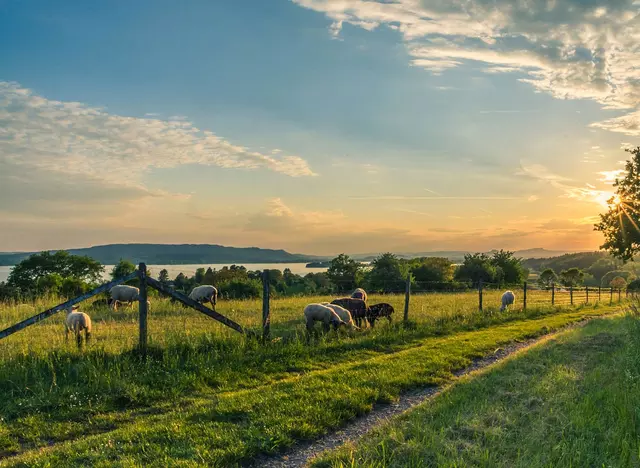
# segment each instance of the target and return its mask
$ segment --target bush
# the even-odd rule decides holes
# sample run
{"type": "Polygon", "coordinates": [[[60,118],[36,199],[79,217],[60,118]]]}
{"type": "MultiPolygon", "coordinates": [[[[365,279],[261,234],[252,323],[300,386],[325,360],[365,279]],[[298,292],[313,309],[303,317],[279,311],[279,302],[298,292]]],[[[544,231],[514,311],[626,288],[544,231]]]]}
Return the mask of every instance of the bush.
{"type": "Polygon", "coordinates": [[[239,280],[234,279],[220,283],[217,287],[220,296],[230,299],[246,299],[257,298],[261,296],[263,287],[261,282],[257,280],[239,280]]]}

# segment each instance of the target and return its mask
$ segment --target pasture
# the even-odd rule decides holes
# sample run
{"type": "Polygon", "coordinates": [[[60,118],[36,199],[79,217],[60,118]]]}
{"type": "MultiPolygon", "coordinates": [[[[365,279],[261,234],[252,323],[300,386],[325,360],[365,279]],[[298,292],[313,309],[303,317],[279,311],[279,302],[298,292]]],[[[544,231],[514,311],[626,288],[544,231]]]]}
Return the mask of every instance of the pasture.
{"type": "Polygon", "coordinates": [[[640,403],[640,322],[637,317],[622,316],[606,320],[594,320],[582,328],[574,329],[474,376],[468,376],[440,395],[378,429],[355,445],[351,444],[318,459],[312,466],[340,468],[344,467],[489,466],[495,467],[636,466],[640,463],[637,410],[640,403]]]}
{"type": "MultiPolygon", "coordinates": [[[[80,463],[97,465],[166,464],[183,462],[189,465],[232,466],[260,454],[277,452],[297,441],[314,438],[371,409],[373,404],[391,401],[409,388],[446,381],[455,370],[504,343],[545,333],[586,317],[616,312],[617,307],[602,303],[573,307],[548,305],[546,291],[529,291],[529,304],[544,303],[522,310],[519,296],[513,309],[499,313],[500,291],[484,291],[485,312],[478,312],[478,292],[411,295],[409,324],[401,324],[404,295],[371,296],[369,303],[389,302],[396,310],[393,324],[382,320],[374,328],[356,332],[333,332],[307,345],[301,311],[307,303],[331,300],[327,297],[304,297],[271,300],[271,342],[265,345],[243,336],[198,313],[158,297],[153,297],[149,315],[149,355],[145,361],[134,351],[138,338],[137,309],[80,308],[90,314],[94,324],[92,343],[82,349],[64,340],[62,313],[0,341],[0,393],[7,396],[0,401],[0,465],[74,466],[80,463]]],[[[261,328],[261,301],[220,301],[216,310],[246,327],[257,331],[261,328]]],[[[59,298],[41,298],[34,304],[0,304],[1,329],[60,302],[59,298]]]]}

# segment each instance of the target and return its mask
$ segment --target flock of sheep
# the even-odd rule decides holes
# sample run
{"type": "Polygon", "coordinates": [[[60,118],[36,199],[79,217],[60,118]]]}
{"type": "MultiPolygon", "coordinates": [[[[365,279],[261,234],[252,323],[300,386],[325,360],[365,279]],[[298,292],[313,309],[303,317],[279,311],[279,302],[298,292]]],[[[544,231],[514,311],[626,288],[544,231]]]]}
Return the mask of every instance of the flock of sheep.
{"type": "MultiPolygon", "coordinates": [[[[367,293],[361,288],[357,288],[350,296],[333,300],[331,303],[327,302],[309,304],[303,309],[307,332],[313,332],[315,323],[320,321],[326,333],[333,326],[336,330],[341,327],[347,327],[353,330],[360,330],[362,324],[368,325],[373,328],[377,319],[386,317],[390,323],[395,309],[388,303],[380,303],[369,306],[367,302],[367,293]]],[[[72,306],[67,309],[65,324],[65,333],[67,340],[69,332],[73,332],[79,346],[82,340],[81,334],[84,330],[86,342],[90,337],[92,328],[91,319],[86,313],[78,311],[78,306],[72,306]]],[[[110,298],[106,300],[98,300],[94,302],[93,306],[106,304],[115,311],[121,303],[131,305],[140,299],[140,292],[138,288],[126,285],[119,285],[109,289],[110,298]]],[[[210,285],[202,285],[194,288],[189,295],[190,299],[203,304],[209,302],[214,310],[217,302],[217,289],[210,285]]],[[[502,295],[500,311],[503,311],[515,302],[515,294],[511,291],[507,291],[502,295]]]]}
{"type": "Polygon", "coordinates": [[[350,297],[336,299],[330,303],[326,302],[320,303],[313,303],[306,306],[304,310],[304,314],[307,331],[310,333],[314,331],[314,327],[316,322],[322,323],[323,329],[328,332],[332,324],[335,330],[342,326],[347,327],[353,330],[359,330],[362,324],[368,322],[371,327],[375,326],[375,321],[379,318],[385,317],[391,322],[394,309],[390,304],[384,303],[375,304],[370,306],[367,305],[367,294],[363,289],[359,288],[354,291],[350,297]]]}

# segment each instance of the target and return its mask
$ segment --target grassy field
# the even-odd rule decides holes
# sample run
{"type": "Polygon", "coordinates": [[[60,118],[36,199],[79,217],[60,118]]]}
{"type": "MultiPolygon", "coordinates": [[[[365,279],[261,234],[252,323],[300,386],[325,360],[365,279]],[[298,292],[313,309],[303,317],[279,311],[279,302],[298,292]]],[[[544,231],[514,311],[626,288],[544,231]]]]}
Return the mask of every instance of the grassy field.
{"type": "MultiPolygon", "coordinates": [[[[245,338],[206,317],[160,299],[153,299],[149,324],[151,345],[149,359],[143,361],[133,350],[137,342],[137,313],[121,309],[117,314],[105,309],[90,312],[94,322],[94,341],[85,349],[77,350],[72,341],[65,343],[61,315],[0,341],[0,394],[7,395],[0,402],[0,463],[10,465],[72,466],[80,463],[112,465],[117,459],[123,464],[167,464],[181,461],[190,464],[229,466],[261,453],[274,453],[298,440],[313,438],[370,409],[375,402],[388,401],[412,386],[441,382],[450,377],[451,372],[502,343],[540,334],[588,316],[612,312],[616,308],[601,305],[572,308],[533,307],[501,313],[495,309],[500,297],[498,292],[485,294],[486,312],[477,312],[477,293],[416,295],[412,296],[409,327],[399,324],[404,296],[372,297],[372,303],[383,300],[394,305],[399,315],[393,325],[384,324],[356,333],[332,333],[310,346],[305,343],[301,312],[306,303],[329,299],[321,297],[272,300],[272,331],[279,339],[265,346],[245,338]],[[348,395],[337,400],[331,395],[348,395]]],[[[259,328],[260,306],[259,301],[224,301],[217,310],[250,328],[259,328]]],[[[0,305],[0,328],[13,323],[57,303],[55,297],[30,305],[0,305]]]]}
{"type": "Polygon", "coordinates": [[[344,447],[315,462],[316,467],[353,467],[484,466],[490,467],[640,466],[640,322],[637,317],[627,316],[590,322],[586,327],[573,330],[479,375],[470,376],[430,402],[384,426],[357,446],[344,447]]]}

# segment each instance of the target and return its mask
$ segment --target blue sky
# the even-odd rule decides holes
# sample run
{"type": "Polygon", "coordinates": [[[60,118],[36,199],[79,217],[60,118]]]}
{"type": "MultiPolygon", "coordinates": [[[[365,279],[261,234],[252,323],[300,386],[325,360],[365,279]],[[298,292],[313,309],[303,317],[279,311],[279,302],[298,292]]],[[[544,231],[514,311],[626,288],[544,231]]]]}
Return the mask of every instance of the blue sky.
{"type": "Polygon", "coordinates": [[[2,134],[0,141],[0,250],[25,250],[82,246],[110,242],[200,242],[281,248],[312,253],[547,247],[559,249],[596,248],[600,240],[591,225],[612,189],[610,183],[625,156],[622,147],[638,144],[640,132],[640,6],[632,1],[614,1],[454,2],[401,0],[395,2],[310,0],[274,1],[176,2],[5,2],[0,5],[0,91],[2,134]]]}

